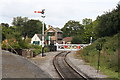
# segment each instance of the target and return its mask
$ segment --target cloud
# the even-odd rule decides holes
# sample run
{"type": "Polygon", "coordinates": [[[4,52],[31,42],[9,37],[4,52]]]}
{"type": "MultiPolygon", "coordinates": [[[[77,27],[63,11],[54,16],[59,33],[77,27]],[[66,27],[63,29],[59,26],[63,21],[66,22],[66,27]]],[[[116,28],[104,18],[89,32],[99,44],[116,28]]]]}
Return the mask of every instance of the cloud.
{"type": "Polygon", "coordinates": [[[35,14],[34,11],[36,10],[40,10],[45,9],[45,13],[46,17],[45,19],[45,23],[48,24],[60,27],[64,25],[68,20],[76,20],[80,21],[84,18],[92,18],[94,20],[99,15],[103,14],[104,11],[108,11],[110,9],[114,9],[118,2],[118,0],[87,0],[1,0],[0,5],[0,12],[1,10],[0,17],[0,22],[5,22],[10,23],[12,22],[12,18],[18,16],[23,16],[35,19],[41,19],[40,16],[40,14],[35,14]]]}

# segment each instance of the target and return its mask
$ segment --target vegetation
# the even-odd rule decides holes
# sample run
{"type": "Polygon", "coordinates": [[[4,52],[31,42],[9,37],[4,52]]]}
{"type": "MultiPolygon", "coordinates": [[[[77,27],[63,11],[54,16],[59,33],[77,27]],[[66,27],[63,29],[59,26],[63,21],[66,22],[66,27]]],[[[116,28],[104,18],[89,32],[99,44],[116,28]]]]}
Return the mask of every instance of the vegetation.
{"type": "Polygon", "coordinates": [[[116,7],[117,8],[110,12],[107,12],[101,16],[100,16],[97,18],[98,24],[96,27],[97,36],[99,37],[110,36],[117,34],[119,31],[120,33],[120,26],[119,28],[120,24],[119,21],[120,23],[120,5],[119,5],[116,7]]]}
{"type": "Polygon", "coordinates": [[[93,23],[92,21],[94,28],[93,26],[93,31],[95,34],[95,36],[97,40],[89,46],[88,46],[85,48],[77,52],[82,59],[83,59],[91,65],[96,67],[97,69],[98,59],[98,53],[99,53],[97,49],[96,48],[97,45],[100,44],[102,45],[102,48],[100,52],[100,70],[105,74],[109,76],[109,78],[115,78],[120,79],[118,75],[119,74],[119,70],[120,64],[117,62],[120,60],[119,56],[120,50],[119,40],[120,36],[120,22],[119,24],[120,20],[120,5],[117,5],[116,9],[112,10],[111,12],[107,12],[104,14],[100,16],[98,16],[98,17],[93,23]]]}
{"type": "Polygon", "coordinates": [[[94,29],[95,26],[93,25],[96,25],[96,21],[92,22],[92,19],[85,18],[84,20],[83,18],[83,24],[80,24],[80,22],[72,20],[68,21],[61,30],[63,31],[63,37],[73,37],[72,43],[80,43],[78,44],[83,43],[90,43],[90,37],[94,37],[92,38],[96,39],[94,29]]]}
{"type": "Polygon", "coordinates": [[[120,45],[117,44],[119,44],[118,37],[120,37],[120,33],[116,34],[115,36],[111,37],[104,37],[100,38],[94,42],[94,43],[89,46],[88,46],[81,50],[76,53],[81,55],[78,55],[87,62],[91,64],[89,65],[95,66],[97,70],[98,58],[98,53],[99,53],[97,49],[96,50],[96,45],[98,44],[102,44],[102,50],[100,52],[100,70],[105,74],[110,76],[110,78],[118,78],[119,67],[120,65],[119,66],[118,62],[120,59],[118,56],[119,54],[120,49],[120,45]]]}
{"type": "MultiPolygon", "coordinates": [[[[1,23],[0,27],[2,28],[2,49],[11,49],[11,47],[15,49],[32,49],[30,48],[34,49],[34,52],[38,54],[39,53],[41,53],[41,46],[33,45],[30,44],[30,41],[34,34],[41,34],[42,32],[42,22],[38,20],[30,20],[26,17],[21,17],[22,16],[18,17],[14,17],[13,19],[13,23],[12,21],[13,26],[10,26],[6,23],[1,23]]],[[[44,49],[47,51],[48,51],[46,48],[44,49]]],[[[46,30],[46,25],[45,28],[46,30]]]]}
{"type": "Polygon", "coordinates": [[[41,53],[42,52],[41,49],[42,51],[42,46],[36,45],[32,45],[33,51],[34,54],[37,55],[41,53]]]}
{"type": "MultiPolygon", "coordinates": [[[[36,20],[32,20],[34,19],[29,20],[27,17],[23,17],[23,19],[20,15],[20,17],[17,17],[13,18],[13,20],[12,24],[18,28],[17,32],[18,31],[20,31],[22,36],[25,38],[26,38],[26,36],[30,38],[33,37],[34,34],[41,34],[42,32],[42,25],[43,27],[42,21],[36,20]]],[[[46,26],[44,23],[45,27],[45,31],[46,30],[46,26]]]]}

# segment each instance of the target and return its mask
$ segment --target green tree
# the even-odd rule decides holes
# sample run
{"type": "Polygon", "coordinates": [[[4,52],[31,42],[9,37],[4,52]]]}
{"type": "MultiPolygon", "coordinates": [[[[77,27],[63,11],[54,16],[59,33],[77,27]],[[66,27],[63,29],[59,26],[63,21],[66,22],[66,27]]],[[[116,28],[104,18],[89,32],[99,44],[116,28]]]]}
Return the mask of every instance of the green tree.
{"type": "Polygon", "coordinates": [[[13,20],[12,24],[15,26],[23,27],[25,24],[29,19],[27,17],[23,17],[19,16],[18,17],[14,17],[13,20]]]}
{"type": "Polygon", "coordinates": [[[83,36],[81,35],[75,35],[72,40],[72,42],[71,40],[72,44],[79,44],[84,43],[83,38],[83,36]]]}
{"type": "Polygon", "coordinates": [[[61,30],[63,31],[63,37],[69,37],[74,36],[80,34],[78,35],[82,34],[83,30],[83,26],[77,21],[71,20],[67,22],[61,30]]]}
{"type": "Polygon", "coordinates": [[[97,19],[98,21],[98,25],[96,27],[97,36],[99,37],[110,36],[111,36],[118,33],[119,31],[120,33],[120,26],[119,28],[120,24],[120,5],[119,5],[115,8],[117,9],[112,10],[111,12],[107,12],[101,16],[100,15],[97,19]]]}
{"type": "Polygon", "coordinates": [[[81,41],[84,43],[90,43],[90,39],[92,36],[92,43],[96,38],[96,34],[95,36],[96,33],[95,28],[98,23],[98,21],[97,20],[93,21],[91,20],[93,19],[86,18],[82,20],[83,22],[82,23],[84,27],[84,31],[82,35],[81,36],[83,40],[81,41]]]}
{"type": "MultiPolygon", "coordinates": [[[[30,19],[32,20],[28,20],[25,25],[23,29],[23,36],[25,34],[27,36],[31,38],[31,36],[32,38],[34,34],[42,34],[42,27],[43,25],[41,21],[37,20],[30,19]]],[[[44,24],[45,25],[44,28],[46,31],[46,25],[44,24]]]]}
{"type": "Polygon", "coordinates": [[[82,24],[84,25],[88,25],[92,23],[92,19],[91,19],[86,18],[82,20],[82,24]]]}
{"type": "Polygon", "coordinates": [[[9,27],[9,24],[7,23],[1,23],[1,26],[5,27],[9,27]]]}
{"type": "Polygon", "coordinates": [[[2,26],[2,40],[9,39],[13,39],[13,38],[17,40],[20,40],[21,38],[21,33],[18,31],[16,26],[12,26],[8,27],[2,26]]]}

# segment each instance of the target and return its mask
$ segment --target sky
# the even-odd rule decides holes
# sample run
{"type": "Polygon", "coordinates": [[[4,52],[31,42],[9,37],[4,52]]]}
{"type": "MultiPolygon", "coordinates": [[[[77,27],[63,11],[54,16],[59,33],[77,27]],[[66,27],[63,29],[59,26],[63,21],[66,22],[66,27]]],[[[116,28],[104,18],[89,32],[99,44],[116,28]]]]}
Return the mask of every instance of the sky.
{"type": "Polygon", "coordinates": [[[41,14],[39,13],[34,13],[34,11],[42,11],[40,10],[45,9],[45,15],[46,17],[44,19],[45,24],[50,25],[54,26],[52,27],[57,27],[62,28],[69,20],[73,20],[78,21],[81,23],[82,23],[82,19],[87,18],[89,18],[93,20],[94,21],[99,14],[99,16],[103,14],[104,14],[105,11],[110,11],[115,8],[119,1],[120,0],[0,0],[0,23],[9,23],[9,25],[13,25],[10,23],[12,23],[13,17],[21,16],[24,17],[28,17],[30,19],[34,19],[38,20],[38,19],[42,21],[41,14]]]}

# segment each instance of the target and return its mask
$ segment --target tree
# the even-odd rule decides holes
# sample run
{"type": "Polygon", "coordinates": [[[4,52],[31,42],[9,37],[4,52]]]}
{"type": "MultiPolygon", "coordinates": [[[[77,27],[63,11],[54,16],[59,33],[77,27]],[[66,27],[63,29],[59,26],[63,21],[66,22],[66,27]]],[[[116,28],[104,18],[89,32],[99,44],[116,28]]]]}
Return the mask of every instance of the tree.
{"type": "Polygon", "coordinates": [[[86,18],[81,21],[83,21],[84,31],[82,35],[81,34],[82,39],[82,43],[90,43],[90,39],[92,36],[92,40],[93,42],[96,38],[96,34],[95,36],[96,33],[95,28],[98,22],[97,20],[93,21],[91,20],[93,19],[86,18]]]}
{"type": "Polygon", "coordinates": [[[1,33],[2,31],[1,35],[2,33],[2,41],[6,39],[5,33],[5,29],[8,28],[9,28],[9,24],[7,23],[1,23],[0,25],[0,29],[2,29],[1,33]]]}
{"type": "Polygon", "coordinates": [[[81,35],[75,35],[72,40],[72,42],[71,40],[72,44],[80,44],[84,42],[83,40],[83,36],[81,35]]]}
{"type": "Polygon", "coordinates": [[[13,20],[12,24],[15,26],[23,27],[25,24],[29,19],[27,17],[23,17],[19,16],[18,17],[14,17],[13,20]]]}
{"type": "Polygon", "coordinates": [[[83,26],[77,21],[71,20],[67,22],[61,30],[63,31],[63,37],[70,37],[76,35],[80,34],[78,35],[82,34],[83,30],[83,26]]]}
{"type": "MultiPolygon", "coordinates": [[[[43,25],[41,21],[37,20],[36,20],[30,19],[32,20],[28,20],[25,25],[23,29],[23,33],[22,34],[31,38],[31,36],[32,38],[34,34],[42,34],[42,27],[43,25]]],[[[44,25],[46,31],[46,25],[44,23],[45,27],[44,25]]]]}
{"type": "Polygon", "coordinates": [[[8,27],[9,27],[9,24],[7,23],[1,23],[1,26],[8,27]]]}
{"type": "Polygon", "coordinates": [[[117,9],[112,10],[111,12],[107,12],[101,16],[100,15],[97,19],[98,21],[98,25],[96,27],[97,36],[99,37],[110,36],[111,36],[118,33],[119,31],[120,33],[120,26],[119,28],[120,24],[119,21],[120,23],[120,5],[119,5],[115,8],[117,9]]]}
{"type": "Polygon", "coordinates": [[[82,20],[82,24],[84,25],[88,25],[92,23],[92,19],[91,19],[86,18],[82,20]]]}

